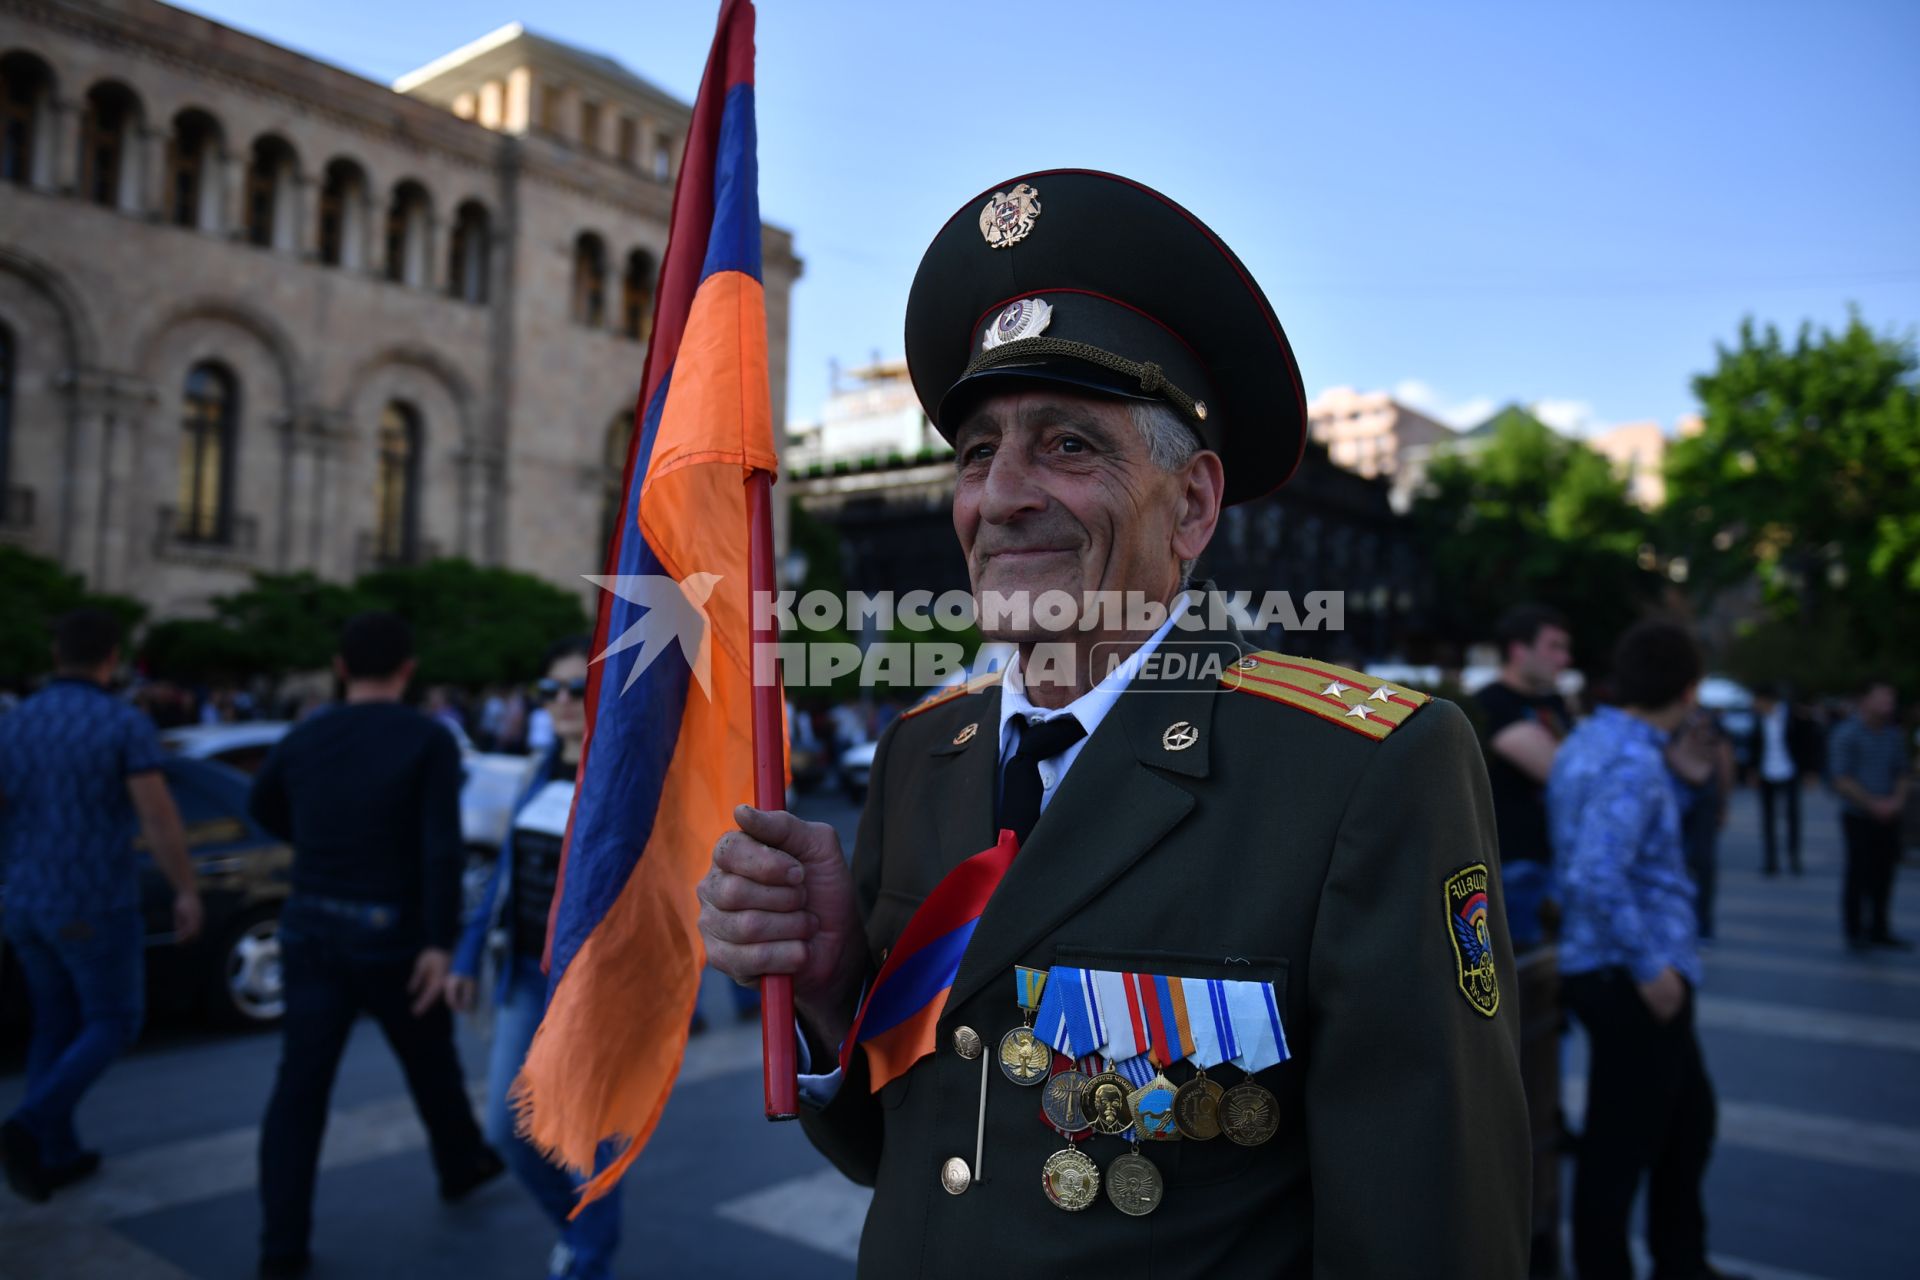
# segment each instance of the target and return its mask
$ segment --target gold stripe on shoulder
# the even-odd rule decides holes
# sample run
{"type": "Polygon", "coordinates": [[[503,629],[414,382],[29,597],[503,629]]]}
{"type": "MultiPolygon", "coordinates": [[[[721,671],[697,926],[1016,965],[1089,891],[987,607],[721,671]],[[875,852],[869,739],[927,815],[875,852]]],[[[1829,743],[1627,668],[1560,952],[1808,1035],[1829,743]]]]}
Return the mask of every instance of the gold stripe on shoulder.
{"type": "Polygon", "coordinates": [[[964,682],[938,690],[930,694],[920,702],[902,713],[902,718],[910,718],[957,698],[986,689],[998,683],[1002,674],[1002,670],[994,670],[974,677],[964,682]]]}
{"type": "Polygon", "coordinates": [[[1228,688],[1261,696],[1314,714],[1375,740],[1384,738],[1428,702],[1432,696],[1336,664],[1268,651],[1252,654],[1229,666],[1222,674],[1221,683],[1228,688]]]}

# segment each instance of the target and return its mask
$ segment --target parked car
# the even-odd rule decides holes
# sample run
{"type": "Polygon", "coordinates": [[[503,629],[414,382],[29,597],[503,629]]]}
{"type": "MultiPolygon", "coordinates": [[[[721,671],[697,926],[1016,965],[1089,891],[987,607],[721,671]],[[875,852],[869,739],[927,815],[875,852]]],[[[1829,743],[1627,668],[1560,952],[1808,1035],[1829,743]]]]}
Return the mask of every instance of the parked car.
{"type": "MultiPolygon", "coordinates": [[[[189,853],[199,877],[206,916],[202,935],[182,948],[172,943],[172,889],[142,849],[140,857],[140,902],[146,930],[149,1008],[204,1011],[226,1025],[259,1026],[275,1023],[285,1010],[278,935],[280,911],[290,889],[291,848],[253,823],[247,812],[248,777],[234,768],[211,761],[178,757],[165,760],[160,767],[184,825],[189,853]]],[[[24,990],[0,941],[0,1004],[7,1006],[6,1022],[24,1021],[24,990]]]]}
{"type": "MultiPolygon", "coordinates": [[[[528,786],[539,763],[538,757],[480,752],[459,729],[451,729],[460,747],[464,773],[461,801],[462,838],[468,854],[463,876],[463,896],[469,911],[477,901],[511,821],[513,807],[528,786]]],[[[259,770],[273,747],[293,726],[286,721],[255,721],[176,728],[161,733],[162,747],[177,755],[227,764],[250,776],[259,770]]]]}

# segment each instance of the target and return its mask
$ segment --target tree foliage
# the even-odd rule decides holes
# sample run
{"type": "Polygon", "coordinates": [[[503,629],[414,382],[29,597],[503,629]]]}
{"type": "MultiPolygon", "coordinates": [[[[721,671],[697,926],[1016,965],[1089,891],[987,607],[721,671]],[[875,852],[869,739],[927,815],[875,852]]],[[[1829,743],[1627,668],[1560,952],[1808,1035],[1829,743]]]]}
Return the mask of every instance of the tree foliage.
{"type": "Polygon", "coordinates": [[[1616,475],[1609,461],[1582,443],[1559,436],[1525,411],[1511,406],[1470,435],[1470,443],[1434,458],[1410,515],[1440,587],[1435,606],[1441,633],[1461,645],[1488,638],[1495,620],[1508,608],[1527,601],[1547,604],[1565,613],[1574,629],[1576,660],[1584,664],[1604,657],[1616,635],[1659,599],[1662,580],[1639,563],[1649,533],[1647,516],[1628,500],[1626,480],[1616,475]]]}
{"type": "Polygon", "coordinates": [[[451,559],[418,566],[378,571],[347,585],[322,581],[312,573],[258,574],[246,590],[214,600],[212,619],[173,620],[150,629],[144,651],[154,674],[195,681],[283,676],[293,672],[325,669],[336,651],[342,624],[357,612],[386,609],[406,617],[414,628],[421,683],[471,686],[532,680],[548,646],[561,637],[587,631],[591,626],[579,597],[528,574],[451,559]]]}
{"type": "Polygon", "coordinates": [[[119,618],[124,633],[129,634],[145,615],[145,606],[127,597],[89,593],[80,576],[66,572],[56,562],[14,547],[0,546],[0,620],[0,687],[23,685],[51,671],[52,626],[62,614],[84,606],[102,607],[119,618]]]}
{"type": "Polygon", "coordinates": [[[1870,668],[1912,681],[1920,674],[1914,638],[1920,631],[1920,405],[1914,374],[1919,366],[1912,341],[1874,334],[1856,313],[1840,333],[1803,326],[1790,344],[1775,327],[1743,322],[1737,345],[1718,347],[1716,368],[1693,381],[1705,425],[1700,435],[1676,442],[1668,454],[1669,516],[1666,544],[1688,557],[1698,589],[1707,594],[1759,577],[1770,619],[1790,626],[1762,649],[1779,662],[1783,640],[1795,630],[1808,637],[1843,635],[1852,651],[1858,681],[1870,668]]]}

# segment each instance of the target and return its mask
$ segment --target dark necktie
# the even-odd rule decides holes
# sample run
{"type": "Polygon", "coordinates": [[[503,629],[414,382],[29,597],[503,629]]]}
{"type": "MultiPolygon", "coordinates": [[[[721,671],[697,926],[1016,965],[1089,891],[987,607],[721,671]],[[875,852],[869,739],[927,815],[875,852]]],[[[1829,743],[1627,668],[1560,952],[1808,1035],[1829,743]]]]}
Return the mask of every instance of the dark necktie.
{"type": "Polygon", "coordinates": [[[1023,846],[1040,816],[1043,785],[1039,767],[1041,761],[1058,756],[1085,735],[1085,728],[1072,715],[1063,715],[1042,721],[1025,723],[1013,755],[1007,765],[1003,779],[997,829],[1011,829],[1023,846]]]}

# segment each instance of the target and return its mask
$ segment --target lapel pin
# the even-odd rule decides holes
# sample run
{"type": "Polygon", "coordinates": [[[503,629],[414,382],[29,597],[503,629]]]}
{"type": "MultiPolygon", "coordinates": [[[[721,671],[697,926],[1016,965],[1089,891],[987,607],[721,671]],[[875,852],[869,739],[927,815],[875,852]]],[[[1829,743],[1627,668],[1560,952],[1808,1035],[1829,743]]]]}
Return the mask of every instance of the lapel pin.
{"type": "Polygon", "coordinates": [[[1168,751],[1181,751],[1191,747],[1198,741],[1199,731],[1188,721],[1179,721],[1168,726],[1162,734],[1162,747],[1168,751]]]}
{"type": "Polygon", "coordinates": [[[964,745],[972,740],[978,732],[978,722],[966,724],[952,739],[954,745],[964,745]]]}

